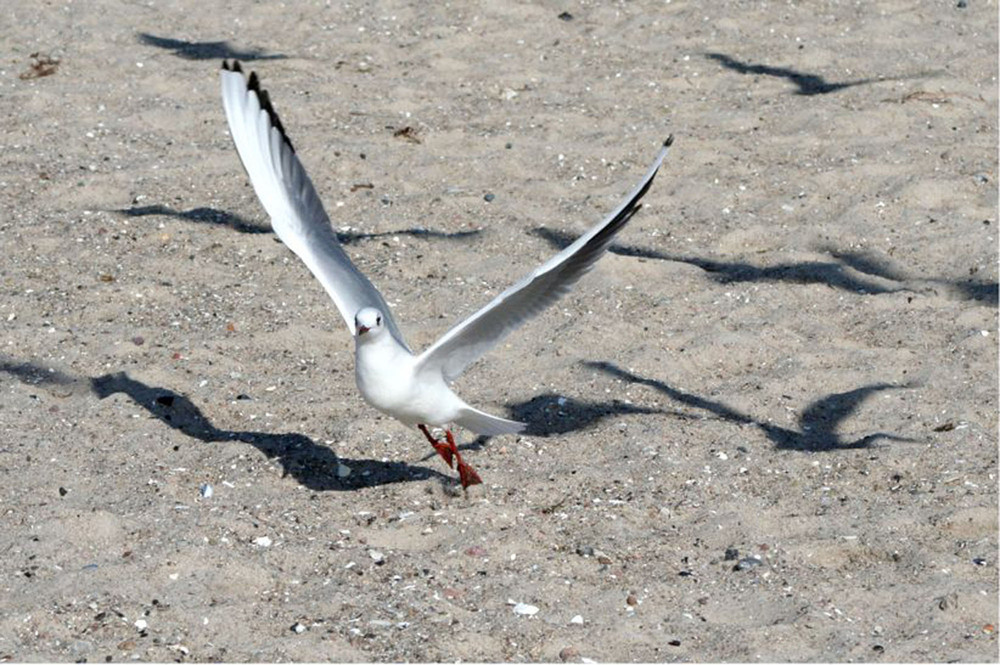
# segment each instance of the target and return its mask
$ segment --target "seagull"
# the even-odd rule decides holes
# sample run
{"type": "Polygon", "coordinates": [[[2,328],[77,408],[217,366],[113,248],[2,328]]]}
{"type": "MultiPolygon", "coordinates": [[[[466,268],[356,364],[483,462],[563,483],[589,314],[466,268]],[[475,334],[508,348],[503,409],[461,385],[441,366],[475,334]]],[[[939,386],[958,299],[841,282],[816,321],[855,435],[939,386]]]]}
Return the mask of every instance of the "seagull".
{"type": "Polygon", "coordinates": [[[672,135],[667,138],[642,180],[616,209],[588,232],[454,327],[423,352],[416,355],[408,345],[384,298],[370,280],[353,264],[340,245],[329,218],[270,101],[253,71],[247,79],[239,62],[223,61],[221,75],[222,98],[230,133],[250,181],[280,240],[304,262],[332,299],[355,341],[355,380],[360,393],[370,405],[410,427],[417,426],[450,468],[457,468],[463,489],[482,482],[478,473],[461,457],[449,425],[455,424],[484,436],[520,432],[527,424],[491,415],[467,404],[449,387],[465,370],[515,329],[562,297],[596,262],[617,234],[636,213],[672,143],[672,135]],[[444,427],[446,442],[435,439],[428,427],[444,427]]]}

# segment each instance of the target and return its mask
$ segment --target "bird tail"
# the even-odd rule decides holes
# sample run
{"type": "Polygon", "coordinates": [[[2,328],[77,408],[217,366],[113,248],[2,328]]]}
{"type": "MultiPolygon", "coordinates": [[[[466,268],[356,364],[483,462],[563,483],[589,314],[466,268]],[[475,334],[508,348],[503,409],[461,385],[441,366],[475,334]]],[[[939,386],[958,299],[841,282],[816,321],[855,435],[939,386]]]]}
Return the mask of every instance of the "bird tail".
{"type": "Polygon", "coordinates": [[[520,432],[526,428],[526,423],[509,420],[491,415],[468,406],[465,406],[460,417],[453,421],[462,427],[482,435],[490,436],[508,433],[520,432]]]}

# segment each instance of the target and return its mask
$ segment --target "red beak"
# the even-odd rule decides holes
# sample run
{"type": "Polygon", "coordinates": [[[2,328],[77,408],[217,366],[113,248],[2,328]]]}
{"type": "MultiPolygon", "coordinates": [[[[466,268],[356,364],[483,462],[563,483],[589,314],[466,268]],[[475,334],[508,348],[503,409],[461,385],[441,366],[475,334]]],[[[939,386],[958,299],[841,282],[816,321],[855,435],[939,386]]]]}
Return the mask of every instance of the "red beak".
{"type": "Polygon", "coordinates": [[[369,327],[363,326],[359,326],[358,329],[358,334],[359,336],[364,334],[368,332],[369,331],[369,327]]]}

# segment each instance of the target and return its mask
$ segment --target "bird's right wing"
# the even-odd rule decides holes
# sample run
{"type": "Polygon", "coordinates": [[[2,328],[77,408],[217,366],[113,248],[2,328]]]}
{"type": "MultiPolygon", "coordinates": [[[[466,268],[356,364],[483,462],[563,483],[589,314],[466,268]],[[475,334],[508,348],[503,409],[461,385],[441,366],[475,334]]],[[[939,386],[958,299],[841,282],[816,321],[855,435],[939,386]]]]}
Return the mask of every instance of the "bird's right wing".
{"type": "Polygon", "coordinates": [[[222,96],[230,131],[242,162],[260,202],[270,217],[275,234],[305,263],[333,300],[353,336],[355,332],[354,316],[363,307],[375,307],[381,311],[393,336],[405,347],[405,341],[383,297],[365,275],[358,270],[341,247],[328,217],[308,175],[298,158],[265,91],[261,89],[255,72],[246,78],[238,61],[230,65],[224,61],[221,74],[222,96]]]}
{"type": "Polygon", "coordinates": [[[673,141],[669,136],[642,180],[632,191],[619,207],[577,240],[509,288],[480,310],[451,329],[418,358],[417,371],[440,371],[448,382],[456,379],[464,369],[494,346],[510,332],[567,293],[575,282],[590,269],[607,248],[616,234],[640,208],[640,201],[648,190],[673,141]]]}

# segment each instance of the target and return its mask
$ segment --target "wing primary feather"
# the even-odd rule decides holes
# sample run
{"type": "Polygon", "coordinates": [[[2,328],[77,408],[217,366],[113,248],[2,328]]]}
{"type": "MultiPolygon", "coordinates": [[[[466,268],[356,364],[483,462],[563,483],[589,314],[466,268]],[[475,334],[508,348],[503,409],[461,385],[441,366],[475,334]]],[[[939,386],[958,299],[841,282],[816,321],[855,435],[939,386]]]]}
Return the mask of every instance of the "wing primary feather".
{"type": "Polygon", "coordinates": [[[480,357],[518,326],[539,313],[569,291],[573,284],[589,271],[617,234],[641,207],[640,201],[648,191],[659,168],[673,142],[672,134],[667,139],[643,179],[613,212],[570,245],[506,290],[477,312],[452,328],[418,358],[418,371],[440,371],[448,382],[456,379],[466,367],[480,357]]]}
{"type": "Polygon", "coordinates": [[[353,336],[354,332],[354,316],[362,307],[376,307],[382,312],[393,335],[404,347],[408,348],[385,300],[364,274],[359,271],[341,247],[327,215],[309,177],[301,163],[274,107],[255,72],[246,77],[240,62],[222,63],[222,97],[231,134],[241,161],[260,202],[270,217],[272,227],[277,235],[306,265],[327,291],[353,336]]]}

